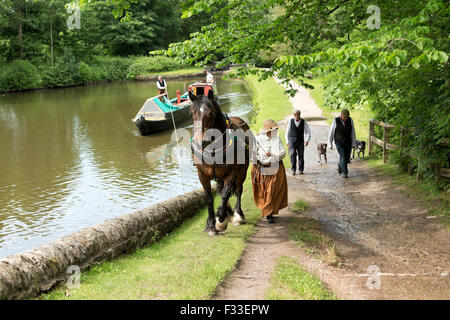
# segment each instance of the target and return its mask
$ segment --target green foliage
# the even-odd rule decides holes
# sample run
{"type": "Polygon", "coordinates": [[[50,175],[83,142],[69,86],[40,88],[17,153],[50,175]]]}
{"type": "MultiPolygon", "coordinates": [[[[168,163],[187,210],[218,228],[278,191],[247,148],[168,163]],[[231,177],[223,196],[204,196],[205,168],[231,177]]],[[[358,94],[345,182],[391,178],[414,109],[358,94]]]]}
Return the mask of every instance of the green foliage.
{"type": "MultiPolygon", "coordinates": [[[[5,0],[0,2],[0,63],[6,65],[19,57],[30,62],[37,67],[45,86],[58,87],[102,81],[132,78],[141,73],[173,70],[181,67],[168,57],[146,58],[137,58],[136,62],[132,57],[146,55],[149,51],[167,48],[169,43],[186,39],[190,33],[199,31],[203,25],[209,21],[211,14],[207,13],[197,17],[182,20],[180,7],[185,1],[167,0],[107,0],[80,0],[81,28],[69,30],[67,24],[69,16],[67,12],[67,0],[5,0]]],[[[11,90],[18,90],[40,86],[33,82],[14,88],[12,84],[18,81],[14,76],[8,76],[8,82],[1,75],[0,91],[11,90]]],[[[3,67],[0,71],[2,74],[6,71],[3,67]]]]}
{"type": "Polygon", "coordinates": [[[27,61],[19,60],[15,60],[10,64],[3,68],[0,77],[0,88],[5,91],[18,90],[25,90],[35,88],[41,86],[41,79],[37,69],[34,65],[27,61]]]}
{"type": "Polygon", "coordinates": [[[102,78],[98,80],[121,80],[125,79],[128,72],[129,67],[130,67],[134,60],[133,58],[109,57],[97,56],[92,59],[92,63],[96,68],[102,70],[98,73],[102,78]]]}
{"type": "MultiPolygon", "coordinates": [[[[379,120],[403,127],[416,128],[406,152],[415,154],[416,169],[427,177],[433,178],[432,162],[445,162],[449,149],[437,148],[438,143],[443,139],[450,137],[449,56],[448,25],[450,9],[447,2],[442,0],[405,0],[397,1],[381,0],[376,3],[380,10],[380,27],[369,29],[368,22],[374,17],[366,10],[373,4],[370,0],[356,1],[337,0],[326,2],[321,1],[257,0],[242,1],[200,0],[196,1],[185,1],[184,15],[191,17],[212,7],[221,8],[213,17],[214,23],[204,27],[188,41],[172,44],[165,53],[183,61],[200,65],[212,61],[219,60],[223,63],[253,64],[259,61],[262,51],[268,69],[256,71],[250,68],[239,68],[235,75],[242,76],[258,73],[261,80],[275,74],[282,79],[297,79],[307,87],[308,79],[304,76],[311,72],[316,76],[328,76],[324,85],[326,105],[331,109],[347,108],[364,110],[379,120]],[[283,51],[289,54],[273,59],[269,58],[281,50],[280,43],[284,45],[283,51]]],[[[398,141],[398,131],[392,133],[393,139],[398,141]]],[[[293,94],[295,90],[289,89],[288,93],[293,94]]]]}
{"type": "Polygon", "coordinates": [[[81,61],[78,66],[79,73],[80,79],[82,82],[83,83],[89,83],[95,81],[93,71],[91,67],[82,61],[81,61]]]}
{"type": "Polygon", "coordinates": [[[63,56],[57,58],[56,62],[54,67],[49,69],[45,71],[42,78],[44,86],[49,87],[57,87],[68,86],[83,83],[80,76],[79,65],[76,61],[75,58],[70,49],[66,49],[63,56]]]}
{"type": "Polygon", "coordinates": [[[141,57],[137,58],[133,64],[128,68],[128,72],[126,77],[129,79],[134,79],[138,75],[163,71],[169,71],[181,68],[185,66],[178,64],[174,59],[163,56],[156,56],[154,57],[141,57]]]}

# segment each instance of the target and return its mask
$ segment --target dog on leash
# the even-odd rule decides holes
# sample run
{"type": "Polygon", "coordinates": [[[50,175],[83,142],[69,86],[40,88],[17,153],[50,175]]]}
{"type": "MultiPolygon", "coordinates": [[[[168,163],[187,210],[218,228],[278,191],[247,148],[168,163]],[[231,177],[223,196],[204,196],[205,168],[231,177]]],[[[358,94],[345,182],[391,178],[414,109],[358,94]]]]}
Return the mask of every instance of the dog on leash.
{"type": "Polygon", "coordinates": [[[317,146],[318,153],[319,159],[318,163],[322,163],[321,160],[323,154],[325,161],[326,164],[327,162],[327,157],[326,153],[327,149],[327,144],[325,143],[318,143],[317,146]]]}
{"type": "Polygon", "coordinates": [[[365,152],[366,142],[364,141],[356,140],[356,147],[353,148],[352,160],[353,159],[355,158],[355,150],[357,153],[358,159],[362,160],[360,154],[362,154],[362,158],[364,161],[364,156],[365,152]]]}

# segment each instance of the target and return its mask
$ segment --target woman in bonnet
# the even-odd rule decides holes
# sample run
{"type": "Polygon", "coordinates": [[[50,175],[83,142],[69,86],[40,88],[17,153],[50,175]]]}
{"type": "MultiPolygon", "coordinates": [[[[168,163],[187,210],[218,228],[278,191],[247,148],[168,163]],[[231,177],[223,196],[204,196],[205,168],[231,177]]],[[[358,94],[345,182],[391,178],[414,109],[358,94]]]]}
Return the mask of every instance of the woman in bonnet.
{"type": "Polygon", "coordinates": [[[263,128],[256,137],[257,143],[257,162],[253,165],[251,174],[252,178],[253,197],[256,205],[262,212],[262,217],[267,219],[268,223],[274,223],[273,215],[277,215],[279,210],[287,207],[287,183],[285,169],[282,160],[286,154],[282,141],[278,134],[278,125],[271,119],[263,121],[263,128]]]}

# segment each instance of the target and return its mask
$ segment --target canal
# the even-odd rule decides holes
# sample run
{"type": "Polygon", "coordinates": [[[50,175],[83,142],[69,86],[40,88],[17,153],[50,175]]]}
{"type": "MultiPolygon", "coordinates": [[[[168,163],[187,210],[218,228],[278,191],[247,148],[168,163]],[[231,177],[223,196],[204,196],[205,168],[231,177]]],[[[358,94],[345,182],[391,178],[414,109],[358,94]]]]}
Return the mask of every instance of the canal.
{"type": "MultiPolygon", "coordinates": [[[[172,130],[151,136],[142,137],[131,120],[148,97],[157,95],[155,82],[130,82],[109,83],[95,86],[58,89],[0,95],[0,257],[25,251],[111,218],[140,209],[201,187],[198,181],[196,170],[192,165],[190,151],[183,152],[186,158],[181,165],[172,156],[175,143],[171,141],[172,130]]],[[[243,81],[218,79],[217,84],[218,101],[223,111],[249,120],[253,108],[251,96],[243,81]]],[[[195,79],[185,80],[168,80],[169,98],[174,97],[177,89],[183,92],[195,79]]],[[[188,121],[180,126],[191,131],[193,121],[188,121]]]]}

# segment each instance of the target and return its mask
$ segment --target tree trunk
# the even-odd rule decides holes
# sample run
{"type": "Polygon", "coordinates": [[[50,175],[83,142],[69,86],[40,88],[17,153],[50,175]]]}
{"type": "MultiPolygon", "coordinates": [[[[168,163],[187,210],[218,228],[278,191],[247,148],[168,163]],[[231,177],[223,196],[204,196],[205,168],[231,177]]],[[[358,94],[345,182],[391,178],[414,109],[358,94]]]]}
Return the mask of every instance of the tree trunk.
{"type": "Polygon", "coordinates": [[[19,22],[18,20],[19,25],[18,28],[19,46],[20,50],[20,59],[24,59],[23,50],[23,39],[22,22],[22,7],[19,7],[18,18],[19,22]]]}
{"type": "Polygon", "coordinates": [[[52,18],[50,18],[50,34],[51,50],[51,66],[53,69],[54,65],[54,61],[53,46],[53,33],[52,22],[52,18]]]}

